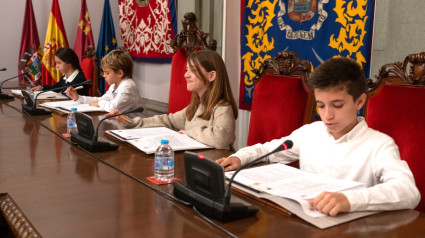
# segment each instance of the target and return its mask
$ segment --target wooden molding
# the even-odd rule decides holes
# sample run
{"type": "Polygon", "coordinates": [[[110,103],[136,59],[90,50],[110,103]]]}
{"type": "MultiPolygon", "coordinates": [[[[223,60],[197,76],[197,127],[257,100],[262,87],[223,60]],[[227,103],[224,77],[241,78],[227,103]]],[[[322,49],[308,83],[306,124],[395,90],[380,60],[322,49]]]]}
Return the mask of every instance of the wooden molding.
{"type": "Polygon", "coordinates": [[[198,28],[197,23],[197,18],[194,12],[189,12],[184,15],[184,19],[182,21],[183,29],[180,33],[176,35],[174,40],[171,40],[170,44],[174,51],[175,54],[179,48],[184,47],[189,55],[191,53],[199,48],[205,49],[216,50],[217,46],[217,40],[209,38],[209,41],[205,40],[208,38],[209,34],[204,32],[198,28]]]}
{"type": "Polygon", "coordinates": [[[9,195],[5,193],[0,193],[0,210],[2,214],[7,222],[12,233],[17,237],[30,237],[34,238],[38,237],[42,237],[33,226],[25,216],[9,195]]]}

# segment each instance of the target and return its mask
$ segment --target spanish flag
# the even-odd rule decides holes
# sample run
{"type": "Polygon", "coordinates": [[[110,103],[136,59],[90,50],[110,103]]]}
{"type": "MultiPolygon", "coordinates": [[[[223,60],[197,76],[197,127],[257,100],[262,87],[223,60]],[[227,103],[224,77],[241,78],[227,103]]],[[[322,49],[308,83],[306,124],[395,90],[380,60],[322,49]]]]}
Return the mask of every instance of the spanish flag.
{"type": "Polygon", "coordinates": [[[51,11],[47,28],[46,36],[44,46],[42,62],[42,85],[52,85],[59,81],[62,75],[56,68],[54,58],[55,52],[60,48],[64,48],[68,47],[68,43],[63,23],[59,6],[58,0],[53,0],[52,5],[51,11]]]}

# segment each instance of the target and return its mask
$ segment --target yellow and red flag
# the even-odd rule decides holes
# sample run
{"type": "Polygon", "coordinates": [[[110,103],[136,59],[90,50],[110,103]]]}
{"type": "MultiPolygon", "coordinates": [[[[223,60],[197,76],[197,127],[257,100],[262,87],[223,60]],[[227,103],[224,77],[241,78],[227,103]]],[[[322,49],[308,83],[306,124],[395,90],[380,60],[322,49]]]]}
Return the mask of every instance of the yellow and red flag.
{"type": "Polygon", "coordinates": [[[56,51],[60,48],[64,48],[68,47],[68,43],[63,23],[59,6],[58,0],[53,0],[46,35],[44,46],[42,62],[42,85],[52,85],[59,81],[62,75],[56,68],[54,57],[56,51]]]}
{"type": "Polygon", "coordinates": [[[95,49],[90,19],[89,14],[87,7],[86,0],[81,0],[81,6],[80,17],[78,23],[77,33],[73,49],[79,58],[79,59],[81,63],[84,53],[89,45],[93,46],[95,49]]]}

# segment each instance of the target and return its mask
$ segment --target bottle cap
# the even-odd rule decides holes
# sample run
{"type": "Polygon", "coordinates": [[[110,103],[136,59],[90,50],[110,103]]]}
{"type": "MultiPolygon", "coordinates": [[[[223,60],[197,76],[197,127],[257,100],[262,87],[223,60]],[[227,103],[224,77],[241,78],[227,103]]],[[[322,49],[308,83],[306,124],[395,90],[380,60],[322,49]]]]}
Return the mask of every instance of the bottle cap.
{"type": "Polygon", "coordinates": [[[28,90],[32,88],[29,86],[26,87],[27,91],[28,90]]]}
{"type": "Polygon", "coordinates": [[[161,142],[161,144],[169,144],[169,140],[165,139],[162,139],[161,142]]]}
{"type": "Polygon", "coordinates": [[[77,108],[71,108],[71,111],[77,111],[77,108]]]}

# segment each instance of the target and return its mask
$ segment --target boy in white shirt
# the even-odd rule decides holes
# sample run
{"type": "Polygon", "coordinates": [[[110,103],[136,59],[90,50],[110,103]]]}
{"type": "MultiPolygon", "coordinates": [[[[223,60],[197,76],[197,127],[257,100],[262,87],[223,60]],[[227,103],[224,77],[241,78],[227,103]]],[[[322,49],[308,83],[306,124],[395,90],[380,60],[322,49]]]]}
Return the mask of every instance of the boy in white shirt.
{"type": "Polygon", "coordinates": [[[362,70],[356,62],[346,58],[332,58],[321,65],[310,75],[309,86],[313,87],[319,114],[322,120],[301,127],[293,132],[288,136],[265,143],[243,148],[227,158],[216,160],[228,171],[233,170],[273,150],[286,140],[292,140],[294,145],[292,149],[274,154],[268,157],[267,161],[286,163],[299,160],[301,170],[330,176],[335,178],[352,180],[364,183],[367,188],[340,192],[328,192],[324,191],[310,202],[312,208],[329,215],[334,216],[341,212],[383,210],[414,209],[420,201],[420,194],[415,185],[413,176],[406,162],[400,159],[399,150],[393,139],[386,135],[368,127],[363,117],[358,117],[357,113],[363,106],[367,98],[366,93],[366,79],[362,70]]]}
{"type": "Polygon", "coordinates": [[[118,47],[102,58],[101,65],[103,71],[103,75],[106,81],[110,86],[108,90],[104,95],[100,97],[80,96],[72,86],[67,89],[67,96],[74,100],[83,103],[87,103],[93,106],[97,106],[106,111],[110,112],[117,109],[123,112],[139,108],[139,107],[143,106],[142,99],[136,85],[132,79],[133,67],[133,62],[129,53],[122,47],[118,47]]]}

